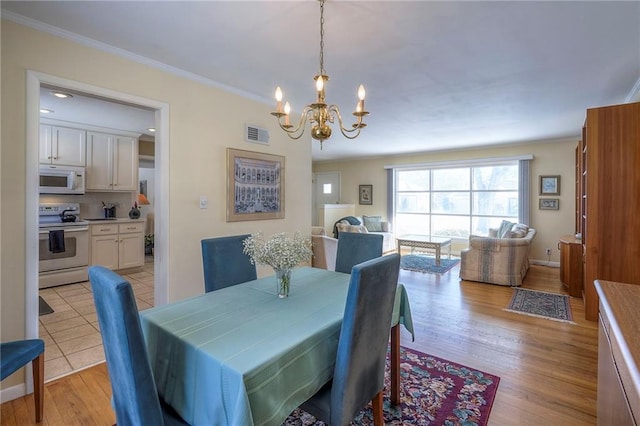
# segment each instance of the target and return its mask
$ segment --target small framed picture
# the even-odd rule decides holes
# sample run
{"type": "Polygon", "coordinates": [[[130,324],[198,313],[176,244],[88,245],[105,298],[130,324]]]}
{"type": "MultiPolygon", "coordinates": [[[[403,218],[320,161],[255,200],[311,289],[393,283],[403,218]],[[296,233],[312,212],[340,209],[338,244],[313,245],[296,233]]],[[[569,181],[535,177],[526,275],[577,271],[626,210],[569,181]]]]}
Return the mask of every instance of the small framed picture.
{"type": "Polygon", "coordinates": [[[359,185],[359,204],[362,205],[372,205],[372,185],[359,185]]]}
{"type": "Polygon", "coordinates": [[[542,175],[538,178],[540,179],[539,184],[539,195],[560,195],[560,175],[552,175],[542,176],[542,175]]]}
{"type": "Polygon", "coordinates": [[[539,201],[539,209],[542,210],[559,210],[559,199],[545,198],[540,198],[539,201]]]}

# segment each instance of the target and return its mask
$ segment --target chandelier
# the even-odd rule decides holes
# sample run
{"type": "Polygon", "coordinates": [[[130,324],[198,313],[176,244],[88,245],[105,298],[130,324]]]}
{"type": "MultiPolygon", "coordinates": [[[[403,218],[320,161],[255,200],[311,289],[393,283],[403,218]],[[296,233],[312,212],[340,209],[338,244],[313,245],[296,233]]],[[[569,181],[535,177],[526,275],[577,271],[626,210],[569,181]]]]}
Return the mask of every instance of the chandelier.
{"type": "Polygon", "coordinates": [[[290,138],[299,139],[304,133],[308,120],[311,124],[311,137],[320,141],[320,147],[322,150],[322,143],[331,137],[332,130],[328,123],[333,123],[337,119],[342,134],[349,139],[354,139],[359,136],[360,132],[366,125],[363,121],[363,117],[369,114],[364,108],[365,90],[362,84],[358,87],[358,101],[353,115],[357,118],[351,128],[345,128],[338,106],[334,105],[328,105],[325,101],[325,86],[329,78],[324,69],[324,0],[319,0],[320,6],[320,53],[319,57],[320,67],[319,74],[314,77],[317,95],[316,101],[306,106],[302,112],[297,126],[290,124],[290,103],[286,102],[283,109],[282,102],[283,96],[282,89],[278,86],[275,93],[276,103],[276,111],[270,113],[277,117],[280,128],[285,131],[290,138]]]}

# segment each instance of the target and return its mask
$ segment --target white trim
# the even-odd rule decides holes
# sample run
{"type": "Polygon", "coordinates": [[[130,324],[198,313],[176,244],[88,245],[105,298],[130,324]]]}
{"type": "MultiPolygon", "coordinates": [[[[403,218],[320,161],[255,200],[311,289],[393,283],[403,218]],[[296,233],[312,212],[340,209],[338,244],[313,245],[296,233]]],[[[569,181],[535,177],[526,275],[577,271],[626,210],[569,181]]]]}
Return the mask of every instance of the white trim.
{"type": "MultiPolygon", "coordinates": [[[[155,252],[156,258],[154,264],[154,295],[157,305],[167,304],[169,297],[169,291],[167,279],[169,274],[169,235],[168,229],[169,219],[169,152],[170,148],[169,129],[169,104],[162,102],[91,85],[27,69],[26,74],[26,155],[25,246],[25,338],[37,338],[39,333],[38,322],[38,210],[39,196],[38,192],[39,130],[40,117],[39,108],[40,86],[45,83],[110,99],[122,101],[156,110],[155,128],[159,130],[156,133],[156,174],[155,201],[157,209],[163,213],[157,216],[155,223],[155,233],[158,243],[155,252]]],[[[30,392],[32,387],[32,371],[27,367],[22,392],[30,392]]]]}
{"type": "Polygon", "coordinates": [[[476,159],[458,160],[434,162],[417,163],[393,165],[385,165],[383,169],[393,169],[400,170],[422,168],[441,168],[454,166],[458,166],[462,167],[466,166],[485,165],[489,163],[493,164],[504,163],[511,163],[523,160],[533,160],[534,156],[530,153],[525,155],[504,157],[495,157],[476,159]]]}
{"type": "Polygon", "coordinates": [[[0,403],[4,403],[21,397],[27,394],[26,388],[24,383],[20,384],[11,387],[5,388],[0,390],[0,403]]]}
{"type": "Polygon", "coordinates": [[[633,102],[640,101],[640,76],[636,81],[634,85],[629,93],[625,99],[625,103],[629,103],[633,102]]]}
{"type": "Polygon", "coordinates": [[[59,126],[72,127],[78,129],[94,132],[99,132],[131,137],[137,139],[143,134],[139,132],[133,132],[125,130],[109,128],[73,122],[62,120],[45,118],[41,118],[39,123],[59,126]]]}
{"type": "Polygon", "coordinates": [[[560,263],[558,262],[552,262],[545,260],[543,260],[529,259],[529,263],[534,265],[538,265],[551,267],[556,268],[560,268],[560,263]]]}
{"type": "Polygon", "coordinates": [[[97,50],[125,58],[134,62],[138,63],[208,86],[213,87],[262,103],[271,104],[272,100],[210,79],[178,68],[125,50],[54,26],[32,19],[10,11],[2,10],[2,17],[19,24],[72,41],[97,50]]]}

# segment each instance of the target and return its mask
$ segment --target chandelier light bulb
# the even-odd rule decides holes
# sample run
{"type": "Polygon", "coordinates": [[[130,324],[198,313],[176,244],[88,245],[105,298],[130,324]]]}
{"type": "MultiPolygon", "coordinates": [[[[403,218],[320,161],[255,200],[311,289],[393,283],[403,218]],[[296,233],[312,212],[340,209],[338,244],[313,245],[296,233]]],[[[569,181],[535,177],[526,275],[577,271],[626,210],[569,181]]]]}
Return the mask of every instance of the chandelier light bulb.
{"type": "Polygon", "coordinates": [[[323,90],[324,86],[324,80],[320,74],[316,80],[316,88],[318,92],[321,92],[323,90]]]}
{"type": "Polygon", "coordinates": [[[364,86],[361,84],[358,89],[358,97],[360,101],[363,101],[365,98],[366,94],[364,86]]]}
{"type": "Polygon", "coordinates": [[[279,85],[276,89],[275,93],[275,97],[278,102],[281,102],[283,98],[283,93],[279,85]]]}

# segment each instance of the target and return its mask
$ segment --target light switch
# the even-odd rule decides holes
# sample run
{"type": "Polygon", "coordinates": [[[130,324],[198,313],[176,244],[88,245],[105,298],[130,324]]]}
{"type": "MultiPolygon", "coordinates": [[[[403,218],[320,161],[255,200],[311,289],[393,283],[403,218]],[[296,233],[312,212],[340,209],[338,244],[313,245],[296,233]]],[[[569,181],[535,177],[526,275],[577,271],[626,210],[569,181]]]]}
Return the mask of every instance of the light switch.
{"type": "Polygon", "coordinates": [[[200,209],[207,209],[208,207],[208,197],[204,196],[200,196],[200,202],[199,200],[200,209]]]}

